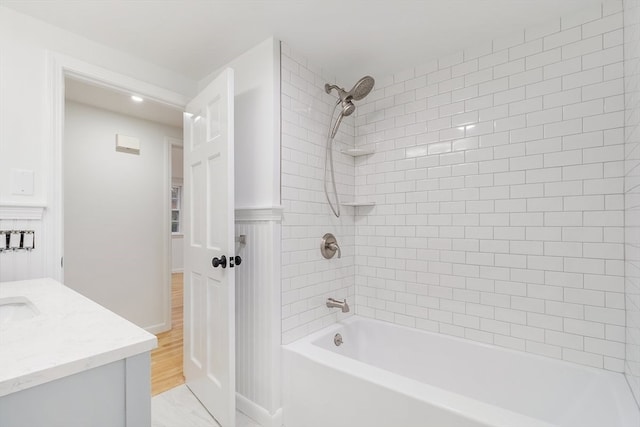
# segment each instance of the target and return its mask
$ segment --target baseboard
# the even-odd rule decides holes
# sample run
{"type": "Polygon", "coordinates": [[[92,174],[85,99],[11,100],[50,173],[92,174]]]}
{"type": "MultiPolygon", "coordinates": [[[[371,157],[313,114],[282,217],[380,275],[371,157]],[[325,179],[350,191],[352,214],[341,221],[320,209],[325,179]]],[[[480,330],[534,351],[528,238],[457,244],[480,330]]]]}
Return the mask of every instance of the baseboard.
{"type": "Polygon", "coordinates": [[[240,394],[236,392],[236,406],[237,410],[243,413],[257,422],[263,427],[282,427],[282,410],[280,407],[272,416],[266,409],[244,397],[240,394]]]}
{"type": "Polygon", "coordinates": [[[169,331],[171,328],[171,322],[169,321],[170,322],[165,322],[149,326],[143,327],[146,331],[154,335],[156,335],[163,332],[169,331]]]}
{"type": "Polygon", "coordinates": [[[282,427],[283,425],[283,413],[282,408],[279,408],[276,412],[272,417],[272,427],[282,427]]]}

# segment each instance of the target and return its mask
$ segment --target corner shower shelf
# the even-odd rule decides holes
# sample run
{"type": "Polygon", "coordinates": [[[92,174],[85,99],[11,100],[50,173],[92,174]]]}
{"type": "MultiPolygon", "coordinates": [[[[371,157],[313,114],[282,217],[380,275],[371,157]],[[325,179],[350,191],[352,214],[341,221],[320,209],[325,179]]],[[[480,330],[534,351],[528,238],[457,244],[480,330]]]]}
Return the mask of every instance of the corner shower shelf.
{"type": "Polygon", "coordinates": [[[355,157],[361,156],[368,155],[375,153],[375,150],[373,149],[350,148],[349,148],[348,149],[344,149],[340,150],[343,154],[346,154],[355,157]]]}
{"type": "Polygon", "coordinates": [[[344,206],[361,207],[368,207],[375,206],[376,203],[373,201],[353,201],[351,202],[346,202],[340,203],[344,206]]]}

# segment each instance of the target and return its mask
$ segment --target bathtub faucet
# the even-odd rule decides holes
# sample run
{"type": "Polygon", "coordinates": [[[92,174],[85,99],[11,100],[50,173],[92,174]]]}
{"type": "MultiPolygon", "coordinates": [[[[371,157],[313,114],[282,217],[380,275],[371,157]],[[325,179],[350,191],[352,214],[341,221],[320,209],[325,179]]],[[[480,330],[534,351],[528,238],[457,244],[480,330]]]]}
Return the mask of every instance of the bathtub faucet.
{"type": "Polygon", "coordinates": [[[337,300],[333,298],[328,298],[326,304],[327,308],[339,308],[341,309],[343,313],[349,312],[350,310],[345,298],[343,301],[337,300]]]}

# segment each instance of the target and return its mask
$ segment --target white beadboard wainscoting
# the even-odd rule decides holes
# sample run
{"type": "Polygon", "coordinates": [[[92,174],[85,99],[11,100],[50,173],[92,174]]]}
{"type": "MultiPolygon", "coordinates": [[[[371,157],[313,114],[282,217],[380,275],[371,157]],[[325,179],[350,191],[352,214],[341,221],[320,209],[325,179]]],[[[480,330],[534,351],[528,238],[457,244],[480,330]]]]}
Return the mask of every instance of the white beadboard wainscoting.
{"type": "Polygon", "coordinates": [[[236,209],[236,238],[241,235],[246,236],[246,244],[242,245],[236,241],[236,254],[242,257],[242,264],[236,267],[236,403],[238,409],[257,421],[264,427],[281,426],[280,379],[280,270],[281,208],[258,208],[254,209],[236,209]]]}
{"type": "Polygon", "coordinates": [[[16,251],[7,251],[0,253],[0,282],[31,279],[44,277],[45,251],[42,244],[43,240],[43,223],[42,218],[45,210],[44,206],[23,206],[14,204],[10,205],[0,204],[0,230],[33,230],[35,233],[35,248],[31,251],[20,250],[16,251]]]}

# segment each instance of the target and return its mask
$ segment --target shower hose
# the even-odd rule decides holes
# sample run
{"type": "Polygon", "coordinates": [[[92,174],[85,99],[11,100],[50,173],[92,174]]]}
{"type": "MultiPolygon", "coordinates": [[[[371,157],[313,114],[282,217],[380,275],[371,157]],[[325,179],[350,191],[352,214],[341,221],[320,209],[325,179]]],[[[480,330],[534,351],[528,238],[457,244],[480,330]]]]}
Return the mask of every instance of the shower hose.
{"type": "Polygon", "coordinates": [[[339,198],[336,187],[334,168],[332,143],[335,137],[331,137],[333,125],[332,127],[333,117],[340,102],[337,102],[331,115],[330,126],[327,135],[324,168],[324,192],[330,207],[333,213],[336,217],[340,217],[340,205],[339,198]],[[335,207],[330,197],[327,186],[327,168],[328,164],[330,169],[331,181],[335,198],[335,207]]]}

